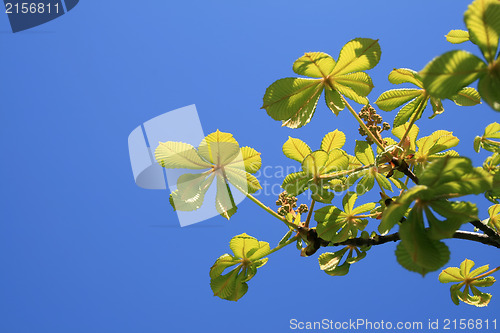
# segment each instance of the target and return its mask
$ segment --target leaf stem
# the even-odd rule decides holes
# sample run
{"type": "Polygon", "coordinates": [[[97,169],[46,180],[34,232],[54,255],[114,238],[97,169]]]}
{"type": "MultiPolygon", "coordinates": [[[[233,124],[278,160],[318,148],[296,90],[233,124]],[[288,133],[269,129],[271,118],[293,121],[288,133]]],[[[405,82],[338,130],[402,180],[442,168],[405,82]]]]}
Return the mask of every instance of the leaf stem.
{"type": "Polygon", "coordinates": [[[312,199],[309,209],[307,217],[304,223],[304,227],[307,228],[309,227],[309,223],[312,216],[313,208],[314,210],[315,201],[316,200],[312,199]]]}
{"type": "Polygon", "coordinates": [[[377,146],[384,150],[384,146],[376,136],[371,132],[363,121],[359,116],[358,114],[347,101],[344,96],[340,94],[342,100],[347,107],[351,113],[355,118],[366,133],[377,146]]]}
{"type": "Polygon", "coordinates": [[[497,267],[493,269],[478,276],[477,276],[471,280],[477,280],[490,275],[500,270],[500,266],[498,267],[497,267]]]}
{"type": "Polygon", "coordinates": [[[375,164],[369,164],[371,165],[367,165],[356,168],[355,169],[345,170],[339,172],[327,174],[320,175],[319,178],[322,179],[332,179],[337,177],[346,176],[352,173],[353,173],[367,169],[371,168],[375,166],[375,164]]]}
{"type": "Polygon", "coordinates": [[[279,245],[272,249],[271,250],[270,252],[266,254],[266,256],[273,253],[290,244],[296,241],[300,236],[299,234],[298,234],[291,238],[287,241],[279,245]]]}
{"type": "Polygon", "coordinates": [[[243,193],[247,195],[246,196],[260,207],[270,214],[283,222],[288,226],[294,229],[298,229],[298,226],[293,223],[288,222],[284,217],[280,215],[269,207],[267,206],[259,200],[249,193],[243,193]]]}

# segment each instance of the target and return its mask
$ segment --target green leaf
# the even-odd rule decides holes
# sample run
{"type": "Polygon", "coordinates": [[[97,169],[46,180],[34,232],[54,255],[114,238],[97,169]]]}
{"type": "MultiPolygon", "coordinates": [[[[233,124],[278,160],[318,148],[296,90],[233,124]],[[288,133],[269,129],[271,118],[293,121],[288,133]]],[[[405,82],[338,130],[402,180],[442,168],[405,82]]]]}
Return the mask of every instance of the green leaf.
{"type": "Polygon", "coordinates": [[[235,236],[231,239],[230,243],[230,247],[235,257],[240,258],[247,258],[247,254],[252,250],[257,249],[260,247],[259,241],[255,238],[244,233],[243,234],[235,236]]]}
{"type": "MultiPolygon", "coordinates": [[[[400,109],[394,120],[393,127],[397,127],[402,125],[406,123],[418,109],[425,109],[427,104],[427,100],[425,96],[421,94],[421,96],[413,100],[400,109]]],[[[419,116],[416,120],[420,119],[422,113],[421,111],[419,116]]]]}
{"type": "Polygon", "coordinates": [[[441,283],[459,282],[463,281],[463,276],[462,276],[459,268],[457,267],[448,267],[440,273],[438,278],[441,283]]]}
{"type": "Polygon", "coordinates": [[[335,88],[339,93],[352,100],[360,104],[365,105],[369,102],[367,98],[363,96],[358,94],[355,90],[350,87],[339,84],[335,84],[335,88]]]}
{"type": "Polygon", "coordinates": [[[369,165],[374,163],[375,161],[374,154],[372,149],[370,145],[365,141],[360,141],[356,140],[355,151],[355,155],[358,160],[364,165],[369,165]]]}
{"type": "Polygon", "coordinates": [[[500,111],[500,94],[497,92],[500,91],[500,73],[489,73],[480,78],[478,85],[478,89],[480,94],[487,104],[496,111],[500,111]]]}
{"type": "Polygon", "coordinates": [[[470,34],[470,40],[480,48],[486,60],[490,63],[494,61],[496,55],[500,33],[500,3],[496,0],[475,0],[468,8],[464,15],[464,20],[470,34]]]}
{"type": "Polygon", "coordinates": [[[297,59],[293,65],[293,71],[297,74],[316,78],[327,77],[332,71],[335,65],[335,60],[329,55],[325,53],[321,52],[308,52],[298,59],[297,59]]]}
{"type": "Polygon", "coordinates": [[[393,84],[411,83],[415,85],[420,88],[423,88],[422,79],[420,75],[415,71],[411,69],[404,68],[401,68],[397,69],[393,69],[389,75],[388,80],[393,84]]]}
{"type": "Polygon", "coordinates": [[[208,135],[203,139],[198,148],[198,153],[207,161],[213,164],[221,166],[226,164],[234,160],[240,153],[240,148],[238,143],[230,133],[220,132],[218,129],[217,131],[208,135]]]}
{"type": "Polygon", "coordinates": [[[210,278],[215,278],[223,273],[223,271],[227,268],[235,265],[239,263],[239,260],[236,259],[232,256],[228,254],[225,254],[220,257],[219,257],[211,268],[210,271],[210,278]]]}
{"type": "Polygon", "coordinates": [[[201,158],[195,148],[191,145],[181,142],[174,142],[170,141],[162,143],[161,141],[155,151],[155,157],[157,161],[162,167],[169,168],[203,169],[210,168],[212,165],[201,158]]]}
{"type": "Polygon", "coordinates": [[[334,90],[329,87],[325,87],[325,101],[330,110],[336,115],[338,116],[339,112],[343,110],[345,107],[345,105],[338,91],[334,90]]]}
{"type": "Polygon", "coordinates": [[[378,229],[381,234],[385,234],[389,232],[396,224],[400,222],[401,218],[405,215],[411,203],[423,193],[429,189],[425,186],[418,185],[413,187],[407,191],[401,196],[396,200],[389,205],[385,210],[383,214],[381,223],[378,228],[378,229]]]}
{"type": "Polygon", "coordinates": [[[327,203],[325,204],[331,203],[331,201],[334,197],[334,193],[329,191],[329,187],[327,182],[325,181],[320,181],[310,184],[309,189],[311,190],[312,194],[311,198],[316,201],[323,203],[327,203]]]}
{"type": "Polygon", "coordinates": [[[363,38],[357,38],[345,44],[341,51],[337,62],[331,74],[337,76],[354,72],[367,70],[376,66],[380,60],[381,52],[380,45],[378,44],[378,40],[363,38]]]}
{"type": "Polygon", "coordinates": [[[320,269],[324,271],[327,274],[333,276],[342,276],[346,275],[349,271],[350,264],[346,262],[340,266],[339,264],[342,258],[347,250],[347,248],[338,251],[333,253],[329,252],[321,254],[318,258],[320,269]]]}
{"type": "MultiPolygon", "coordinates": [[[[399,264],[408,270],[416,272],[424,276],[428,273],[435,270],[424,267],[417,264],[413,259],[412,255],[406,248],[401,241],[397,246],[395,253],[399,264]]],[[[439,241],[431,241],[433,248],[437,252],[435,255],[436,258],[441,259],[441,262],[443,262],[443,266],[447,262],[450,254],[448,247],[443,243],[439,241]]]]}
{"type": "MultiPolygon", "coordinates": [[[[418,126],[414,124],[408,133],[407,137],[409,138],[410,142],[410,147],[411,151],[415,152],[416,150],[416,140],[419,133],[419,128],[418,126]]],[[[401,139],[408,129],[409,123],[405,123],[392,129],[392,133],[399,139],[401,140],[401,139]]]]}
{"type": "Polygon", "coordinates": [[[399,234],[401,242],[409,254],[412,261],[417,265],[430,271],[434,271],[440,268],[449,261],[449,249],[443,252],[438,248],[442,246],[436,244],[440,243],[429,238],[425,229],[423,218],[422,211],[418,209],[412,209],[410,212],[406,221],[402,223],[399,229],[399,234]]]}
{"type": "Polygon", "coordinates": [[[229,186],[224,178],[219,174],[217,174],[217,179],[216,183],[217,187],[215,203],[216,209],[220,215],[229,220],[231,216],[235,214],[237,210],[237,207],[235,203],[229,186]]]}
{"type": "Polygon", "coordinates": [[[256,177],[242,170],[230,167],[225,168],[226,177],[230,184],[236,187],[240,191],[245,194],[254,193],[262,188],[259,182],[256,177]]]}
{"type": "Polygon", "coordinates": [[[321,144],[321,150],[322,150],[329,153],[331,151],[335,149],[339,149],[343,147],[345,143],[346,139],[346,137],[344,133],[338,130],[333,130],[335,131],[330,132],[323,137],[321,144]]]}
{"type": "Polygon", "coordinates": [[[454,44],[459,44],[464,42],[469,41],[469,33],[468,31],[460,30],[452,30],[446,35],[445,36],[447,41],[454,44]]]}
{"type": "Polygon", "coordinates": [[[466,87],[462,89],[461,89],[458,93],[450,98],[452,100],[458,105],[461,106],[473,106],[481,103],[481,97],[477,90],[471,87],[466,87]]]}
{"type": "Polygon", "coordinates": [[[285,178],[281,187],[289,194],[293,196],[296,196],[304,192],[308,187],[308,183],[311,177],[302,171],[303,172],[291,173],[285,178]]]}
{"type": "Polygon", "coordinates": [[[177,181],[177,190],[171,193],[170,202],[174,209],[180,211],[193,211],[199,209],[203,203],[204,197],[214,178],[214,173],[207,177],[207,174],[191,174],[187,173],[180,176],[177,181]]]}
{"type": "Polygon", "coordinates": [[[349,166],[349,160],[347,154],[343,151],[339,149],[332,149],[328,155],[328,159],[325,163],[321,169],[321,174],[325,174],[333,172],[337,172],[347,170],[349,166]]]}
{"type": "Polygon", "coordinates": [[[347,74],[335,77],[334,79],[336,84],[335,86],[336,88],[339,84],[351,88],[357,95],[362,96],[366,96],[370,93],[374,86],[370,77],[370,76],[363,72],[357,72],[355,73],[347,74]]]}
{"type": "Polygon", "coordinates": [[[320,177],[322,168],[329,159],[329,154],[321,150],[317,150],[308,155],[302,162],[302,170],[308,175],[315,178],[320,177]]]}
{"type": "Polygon", "coordinates": [[[263,107],[273,119],[283,121],[283,125],[292,128],[298,128],[308,123],[312,117],[316,108],[316,105],[324,87],[322,80],[315,79],[289,78],[285,78],[277,81],[267,88],[266,92],[263,99],[263,107]]]}
{"type": "Polygon", "coordinates": [[[492,139],[500,139],[500,124],[496,122],[489,124],[485,129],[483,137],[485,138],[492,139]]]}
{"type": "Polygon", "coordinates": [[[489,207],[488,210],[489,217],[487,221],[488,226],[489,226],[495,230],[496,230],[496,232],[500,234],[500,204],[496,204],[489,207]]]}
{"type": "Polygon", "coordinates": [[[381,110],[386,111],[391,111],[409,101],[421,95],[422,95],[422,91],[417,89],[392,89],[394,90],[389,90],[381,94],[375,103],[381,110]]]}
{"type": "Polygon", "coordinates": [[[483,75],[487,65],[480,59],[471,53],[461,50],[456,50],[447,52],[429,62],[421,72],[423,79],[423,83],[426,90],[431,96],[442,99],[451,97],[457,94],[459,90],[473,82],[483,75]]]}
{"type": "Polygon", "coordinates": [[[431,210],[426,207],[425,210],[430,229],[429,229],[428,234],[429,238],[437,240],[447,238],[451,238],[455,232],[463,224],[471,221],[477,218],[477,209],[475,205],[468,202],[452,202],[445,200],[434,200],[429,204],[432,209],[440,215],[446,217],[446,221],[441,221],[432,214],[431,210]]]}
{"type": "Polygon", "coordinates": [[[245,171],[251,173],[256,173],[260,168],[262,164],[260,155],[262,155],[254,149],[250,147],[242,147],[241,150],[241,155],[240,155],[230,162],[225,165],[229,166],[240,169],[240,170],[244,168],[245,171]]]}
{"type": "Polygon", "coordinates": [[[451,286],[450,290],[452,301],[457,305],[459,304],[459,300],[467,304],[482,307],[487,305],[491,299],[491,295],[478,290],[477,287],[488,287],[494,284],[495,280],[494,276],[485,276],[478,279],[478,277],[488,271],[489,267],[488,265],[482,266],[472,271],[471,270],[475,264],[472,260],[466,259],[460,264],[460,268],[456,267],[450,267],[443,270],[439,276],[440,283],[459,283],[451,286]],[[460,286],[464,286],[464,290],[460,291],[460,286]]]}
{"type": "Polygon", "coordinates": [[[289,137],[287,141],[283,145],[283,152],[285,156],[289,158],[297,161],[301,164],[307,155],[311,154],[311,150],[309,146],[301,140],[289,137]]]}
{"type": "Polygon", "coordinates": [[[424,163],[428,161],[430,157],[446,150],[455,146],[459,144],[459,139],[453,135],[453,133],[448,131],[442,130],[438,130],[433,133],[429,136],[424,137],[416,141],[418,149],[414,157],[417,162],[424,163]]]}

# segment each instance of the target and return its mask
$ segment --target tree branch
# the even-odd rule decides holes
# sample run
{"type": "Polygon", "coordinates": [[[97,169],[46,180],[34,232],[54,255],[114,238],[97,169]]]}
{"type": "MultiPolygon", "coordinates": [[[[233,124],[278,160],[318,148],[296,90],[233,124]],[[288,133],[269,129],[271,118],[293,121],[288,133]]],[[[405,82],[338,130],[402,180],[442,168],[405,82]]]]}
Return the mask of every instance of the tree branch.
{"type": "MultiPolygon", "coordinates": [[[[342,246],[340,245],[349,246],[364,246],[381,245],[390,242],[395,242],[400,240],[398,232],[392,234],[383,236],[384,235],[378,235],[374,237],[366,238],[354,238],[338,243],[330,244],[328,245],[335,246],[342,246]]],[[[500,249],[500,243],[498,243],[488,235],[473,232],[463,231],[459,230],[453,234],[452,238],[460,239],[469,240],[496,247],[500,249]]]]}
{"type": "Polygon", "coordinates": [[[477,220],[469,222],[472,224],[472,225],[483,232],[488,236],[499,244],[500,244],[500,235],[499,235],[492,229],[487,225],[478,220],[477,220]]]}

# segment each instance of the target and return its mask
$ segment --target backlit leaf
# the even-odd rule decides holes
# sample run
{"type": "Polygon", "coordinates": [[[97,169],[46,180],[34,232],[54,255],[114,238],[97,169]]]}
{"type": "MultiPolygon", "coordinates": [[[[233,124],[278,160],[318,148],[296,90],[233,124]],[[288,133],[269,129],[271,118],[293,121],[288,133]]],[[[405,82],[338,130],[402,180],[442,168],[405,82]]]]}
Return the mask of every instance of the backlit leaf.
{"type": "Polygon", "coordinates": [[[468,31],[460,30],[452,30],[445,36],[447,41],[454,44],[457,44],[465,42],[469,40],[469,33],[468,31]]]}
{"type": "Polygon", "coordinates": [[[321,80],[317,79],[285,78],[277,81],[267,88],[266,92],[263,99],[263,107],[273,119],[283,121],[284,126],[295,128],[300,127],[308,123],[312,117],[316,108],[317,102],[323,90],[324,86],[321,80]]]}
{"type": "Polygon", "coordinates": [[[424,87],[431,96],[444,99],[449,98],[458,93],[458,91],[476,80],[483,75],[487,65],[480,59],[471,53],[461,50],[453,50],[445,53],[435,58],[427,64],[420,74],[423,78],[424,87]]]}
{"type": "Polygon", "coordinates": [[[304,158],[312,152],[309,146],[301,140],[295,138],[289,137],[287,141],[283,145],[283,153],[289,158],[297,161],[301,164],[304,158]]]}
{"type": "Polygon", "coordinates": [[[337,62],[331,74],[336,76],[349,73],[371,69],[377,65],[380,59],[381,53],[380,45],[378,44],[378,40],[363,38],[357,38],[345,44],[341,51],[337,62]]]}
{"type": "Polygon", "coordinates": [[[500,3],[496,0],[475,0],[468,8],[464,15],[464,20],[470,34],[470,40],[480,48],[487,61],[491,63],[495,58],[498,46],[500,31],[500,3]]]}
{"type": "Polygon", "coordinates": [[[394,90],[389,90],[381,94],[375,103],[380,109],[386,111],[390,111],[419,96],[422,94],[422,91],[417,89],[392,89],[394,90]]]}
{"type": "Polygon", "coordinates": [[[293,65],[293,71],[300,75],[317,78],[326,77],[330,74],[333,69],[335,65],[335,60],[329,55],[325,53],[321,52],[308,52],[298,59],[297,59],[293,65]]]}

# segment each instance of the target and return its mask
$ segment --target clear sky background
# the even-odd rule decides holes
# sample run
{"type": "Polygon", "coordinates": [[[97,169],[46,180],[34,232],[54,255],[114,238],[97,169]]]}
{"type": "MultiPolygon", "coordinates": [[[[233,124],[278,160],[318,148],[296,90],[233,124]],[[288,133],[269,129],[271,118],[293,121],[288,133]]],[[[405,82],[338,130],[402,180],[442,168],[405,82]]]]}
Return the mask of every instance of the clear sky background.
{"type": "MultiPolygon", "coordinates": [[[[423,278],[400,267],[394,255],[395,244],[373,247],[363,261],[353,265],[347,277],[330,277],[319,269],[316,255],[303,259],[293,245],[270,256],[268,262],[249,283],[249,293],[236,303],[213,297],[209,284],[209,268],[219,256],[229,251],[228,243],[232,236],[245,232],[274,246],[287,229],[248,200],[240,204],[238,213],[228,222],[221,217],[181,229],[175,213],[168,203],[168,191],[143,190],[134,184],[128,153],[127,138],[132,130],[143,122],[168,111],[195,103],[206,135],[218,129],[232,133],[241,145],[253,147],[262,153],[263,167],[298,166],[281,154],[281,147],[289,135],[303,139],[317,150],[324,134],[338,128],[348,135],[346,150],[352,154],[358,126],[346,110],[336,118],[321,101],[312,122],[299,130],[283,128],[260,109],[265,88],[277,79],[294,75],[291,64],[306,51],[323,51],[337,58],[341,47],[354,37],[380,38],[382,60],[370,73],[376,86],[369,97],[373,102],[383,91],[393,88],[386,78],[393,68],[408,67],[418,71],[435,56],[449,50],[464,47],[478,54],[477,48],[448,44],[443,37],[452,28],[464,28],[463,15],[470,0],[410,1],[178,1],[119,1],[83,1],[65,16],[28,31],[11,34],[6,14],[0,14],[0,152],[0,332],[52,333],[107,332],[288,332],[290,318],[304,321],[364,319],[375,321],[421,321],[426,325],[429,319],[499,319],[500,287],[490,288],[494,295],[489,307],[481,309],[451,303],[448,285],[439,284],[436,271],[423,278]]],[[[428,109],[419,125],[424,136],[439,128],[449,130],[462,139],[456,150],[480,164],[487,155],[473,153],[472,139],[499,117],[486,105],[460,108],[446,101],[446,113],[430,121],[428,109]]],[[[480,265],[499,266],[497,249],[461,240],[446,240],[452,252],[449,265],[456,266],[467,257],[480,265]]],[[[480,200],[480,216],[485,219],[488,202],[480,200]]],[[[260,199],[273,207],[276,197],[260,195],[260,199]]],[[[260,181],[281,184],[282,178],[273,176],[260,181]]],[[[391,124],[395,113],[382,113],[391,124]]]]}

